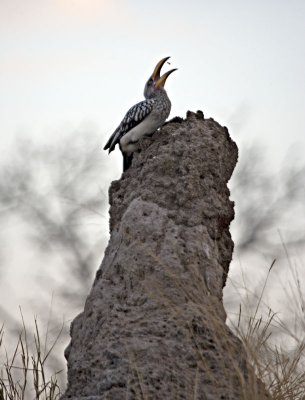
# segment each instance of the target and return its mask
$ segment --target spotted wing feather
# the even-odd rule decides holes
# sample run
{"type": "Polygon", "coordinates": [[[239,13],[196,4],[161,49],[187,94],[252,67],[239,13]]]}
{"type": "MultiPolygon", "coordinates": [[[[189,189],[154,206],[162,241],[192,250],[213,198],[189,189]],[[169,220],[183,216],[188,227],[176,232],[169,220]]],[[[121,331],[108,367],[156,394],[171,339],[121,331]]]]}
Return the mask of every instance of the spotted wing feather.
{"type": "Polygon", "coordinates": [[[114,150],[117,143],[119,143],[121,138],[128,132],[140,123],[149,115],[152,110],[154,101],[150,99],[151,100],[145,100],[138,103],[129,109],[122,121],[118,127],[111,136],[104,148],[104,150],[109,149],[109,153],[114,150]]]}

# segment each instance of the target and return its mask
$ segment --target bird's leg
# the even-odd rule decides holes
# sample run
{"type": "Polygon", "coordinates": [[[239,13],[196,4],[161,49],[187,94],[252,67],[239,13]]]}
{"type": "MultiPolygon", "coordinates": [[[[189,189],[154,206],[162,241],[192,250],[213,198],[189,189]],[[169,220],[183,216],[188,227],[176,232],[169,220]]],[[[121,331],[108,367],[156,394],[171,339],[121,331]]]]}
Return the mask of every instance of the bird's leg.
{"type": "Polygon", "coordinates": [[[133,153],[132,153],[129,155],[125,153],[122,153],[123,157],[123,172],[124,172],[131,166],[133,157],[133,153]]]}

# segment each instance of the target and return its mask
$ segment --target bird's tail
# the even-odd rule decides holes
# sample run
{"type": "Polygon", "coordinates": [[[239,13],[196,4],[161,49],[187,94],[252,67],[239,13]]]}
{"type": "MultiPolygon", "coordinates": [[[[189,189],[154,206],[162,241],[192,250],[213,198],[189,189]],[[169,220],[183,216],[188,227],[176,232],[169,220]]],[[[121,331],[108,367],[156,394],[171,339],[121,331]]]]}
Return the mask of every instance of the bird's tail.
{"type": "Polygon", "coordinates": [[[111,137],[107,142],[103,149],[103,150],[107,150],[110,146],[112,139],[111,137]]]}
{"type": "Polygon", "coordinates": [[[122,153],[123,155],[123,172],[124,172],[131,166],[133,157],[133,154],[129,155],[128,155],[124,153],[122,153]]]}
{"type": "Polygon", "coordinates": [[[117,128],[114,133],[111,136],[107,142],[103,149],[105,150],[109,149],[109,153],[114,150],[116,143],[117,145],[118,139],[118,135],[119,131],[117,128]]]}
{"type": "Polygon", "coordinates": [[[103,149],[105,150],[109,149],[109,154],[113,149],[111,147],[113,140],[113,136],[115,135],[112,135],[107,142],[103,149]]]}

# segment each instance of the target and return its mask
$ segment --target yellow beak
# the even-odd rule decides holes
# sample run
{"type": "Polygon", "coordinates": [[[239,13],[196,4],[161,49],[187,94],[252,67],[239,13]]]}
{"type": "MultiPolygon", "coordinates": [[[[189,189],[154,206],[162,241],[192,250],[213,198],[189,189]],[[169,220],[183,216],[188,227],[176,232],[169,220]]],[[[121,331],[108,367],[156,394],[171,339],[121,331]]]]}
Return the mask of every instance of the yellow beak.
{"type": "Polygon", "coordinates": [[[156,88],[159,88],[164,87],[165,83],[167,79],[170,74],[177,70],[178,69],[173,69],[163,74],[157,81],[155,85],[156,88]]]}
{"type": "Polygon", "coordinates": [[[170,57],[166,57],[162,59],[157,63],[157,64],[153,72],[152,76],[151,76],[154,81],[157,81],[160,77],[160,72],[162,67],[165,63],[170,57]]]}

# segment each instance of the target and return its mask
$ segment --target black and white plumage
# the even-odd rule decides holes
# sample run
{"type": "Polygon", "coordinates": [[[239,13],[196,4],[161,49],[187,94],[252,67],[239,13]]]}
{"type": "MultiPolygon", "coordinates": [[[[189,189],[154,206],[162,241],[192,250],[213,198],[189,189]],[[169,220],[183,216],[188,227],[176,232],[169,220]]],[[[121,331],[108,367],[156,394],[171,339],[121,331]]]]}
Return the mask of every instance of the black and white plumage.
{"type": "Polygon", "coordinates": [[[138,142],[142,137],[152,135],[164,123],[170,113],[171,103],[164,88],[165,81],[170,74],[177,69],[173,69],[167,72],[160,77],[160,71],[163,65],[170,57],[166,57],[158,63],[152,75],[147,82],[144,89],[145,100],[138,103],[129,109],[122,121],[118,127],[111,136],[103,150],[109,149],[109,153],[113,150],[118,143],[123,156],[123,171],[127,170],[131,164],[133,154],[138,148],[138,142]]]}
{"type": "Polygon", "coordinates": [[[150,99],[139,102],[130,108],[123,119],[118,127],[112,135],[103,149],[105,150],[109,148],[109,153],[114,150],[116,144],[120,142],[121,138],[142,122],[152,111],[153,107],[154,100],[150,99]]]}

